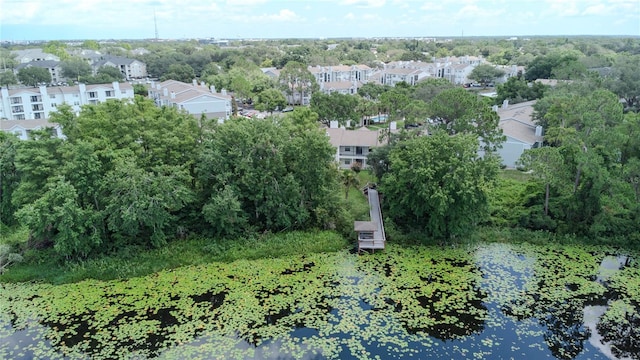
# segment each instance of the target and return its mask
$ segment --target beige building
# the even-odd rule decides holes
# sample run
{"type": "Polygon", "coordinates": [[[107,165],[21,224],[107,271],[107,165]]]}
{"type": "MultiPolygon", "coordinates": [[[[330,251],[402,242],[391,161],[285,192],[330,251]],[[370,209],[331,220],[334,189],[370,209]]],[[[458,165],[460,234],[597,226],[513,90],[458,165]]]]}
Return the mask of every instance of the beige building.
{"type": "Polygon", "coordinates": [[[341,169],[348,169],[352,166],[357,163],[363,168],[368,168],[367,156],[374,148],[386,144],[386,141],[380,141],[381,132],[362,127],[355,130],[348,130],[345,128],[337,126],[337,122],[332,122],[331,127],[325,130],[330,139],[330,142],[336,150],[335,159],[341,169]]]}

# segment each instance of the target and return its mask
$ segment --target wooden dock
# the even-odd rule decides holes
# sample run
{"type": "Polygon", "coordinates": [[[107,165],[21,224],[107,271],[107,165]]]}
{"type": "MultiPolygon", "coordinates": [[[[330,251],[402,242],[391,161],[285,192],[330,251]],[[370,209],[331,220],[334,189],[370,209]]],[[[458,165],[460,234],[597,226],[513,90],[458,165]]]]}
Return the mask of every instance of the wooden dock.
{"type": "Polygon", "coordinates": [[[379,196],[377,190],[368,186],[363,190],[368,199],[370,210],[370,221],[354,221],[354,229],[358,235],[358,252],[369,249],[373,251],[377,249],[384,249],[386,241],[386,239],[382,217],[379,196]]]}

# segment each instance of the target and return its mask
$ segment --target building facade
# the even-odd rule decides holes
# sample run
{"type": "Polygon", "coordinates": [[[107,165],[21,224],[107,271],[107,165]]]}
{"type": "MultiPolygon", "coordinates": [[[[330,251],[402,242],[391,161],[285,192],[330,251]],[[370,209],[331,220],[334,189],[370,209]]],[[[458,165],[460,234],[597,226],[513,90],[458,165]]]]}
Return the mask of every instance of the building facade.
{"type": "Polygon", "coordinates": [[[363,169],[368,167],[367,160],[367,156],[374,148],[385,144],[386,142],[380,140],[380,132],[362,127],[355,130],[348,130],[342,127],[338,127],[337,122],[332,122],[330,127],[326,131],[332,145],[336,149],[335,160],[341,169],[348,169],[357,164],[363,169]]]}
{"type": "Polygon", "coordinates": [[[110,66],[119,69],[123,76],[127,80],[146,78],[148,75],[145,63],[135,59],[131,59],[123,57],[105,55],[92,61],[92,68],[95,74],[101,66],[110,66]]]}
{"type": "Polygon", "coordinates": [[[210,119],[216,119],[221,122],[230,118],[232,110],[232,99],[223,88],[219,94],[214,87],[207,87],[204,83],[198,84],[196,80],[189,84],[174,80],[168,80],[160,83],[152,82],[149,91],[149,97],[153,99],[157,106],[168,106],[183,110],[192,115],[198,117],[204,115],[210,119]]]}
{"type": "Polygon", "coordinates": [[[79,112],[82,105],[95,104],[112,99],[134,99],[133,87],[129,84],[115,82],[110,84],[99,84],[89,85],[81,84],[73,86],[64,86],[48,87],[8,89],[4,88],[0,89],[0,119],[7,120],[48,119],[51,112],[56,111],[57,106],[64,104],[70,105],[74,112],[79,112]]]}

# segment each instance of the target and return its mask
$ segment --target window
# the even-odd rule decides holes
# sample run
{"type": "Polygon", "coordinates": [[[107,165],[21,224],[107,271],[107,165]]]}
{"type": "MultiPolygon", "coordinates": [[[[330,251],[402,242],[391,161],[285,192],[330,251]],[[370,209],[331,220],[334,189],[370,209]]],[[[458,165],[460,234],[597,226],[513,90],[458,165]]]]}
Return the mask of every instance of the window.
{"type": "Polygon", "coordinates": [[[124,95],[126,95],[126,91],[125,90],[121,90],[121,94],[124,95]]]}
{"type": "Polygon", "coordinates": [[[50,99],[55,99],[56,97],[56,95],[55,94],[51,94],[49,95],[50,99]]]}
{"type": "Polygon", "coordinates": [[[34,95],[36,96],[31,96],[31,102],[42,102],[42,97],[39,95],[34,95]]]}
{"type": "Polygon", "coordinates": [[[43,105],[41,104],[33,104],[32,106],[32,110],[35,111],[43,111],[44,109],[43,105]]]}
{"type": "Polygon", "coordinates": [[[93,91],[91,92],[89,92],[89,98],[97,98],[97,92],[93,91]]]}
{"type": "Polygon", "coordinates": [[[11,100],[11,104],[20,104],[22,103],[22,99],[19,97],[12,97],[11,100]]]}
{"type": "Polygon", "coordinates": [[[74,97],[76,97],[76,98],[80,96],[78,95],[80,94],[74,93],[74,97]]]}
{"type": "Polygon", "coordinates": [[[34,118],[36,119],[40,119],[44,118],[43,113],[39,112],[35,113],[34,114],[34,118]]]}
{"type": "Polygon", "coordinates": [[[112,97],[114,96],[114,92],[109,90],[105,92],[106,97],[112,97]]]}
{"type": "Polygon", "coordinates": [[[345,159],[344,162],[345,165],[350,165],[351,163],[351,159],[345,159]]]}
{"type": "Polygon", "coordinates": [[[12,108],[12,112],[15,113],[20,113],[24,112],[23,106],[19,105],[21,106],[13,106],[12,108]]]}
{"type": "Polygon", "coordinates": [[[77,106],[81,105],[80,104],[80,102],[78,101],[74,101],[74,105],[77,106]]]}
{"type": "Polygon", "coordinates": [[[351,151],[350,147],[344,147],[344,151],[346,152],[350,152],[351,151]]]}
{"type": "Polygon", "coordinates": [[[55,103],[51,103],[51,106],[54,108],[58,107],[57,106],[57,104],[55,103]]]}
{"type": "Polygon", "coordinates": [[[356,147],[356,154],[358,155],[362,155],[363,153],[363,148],[361,147],[356,147]]]}
{"type": "Polygon", "coordinates": [[[19,115],[15,115],[14,118],[16,120],[23,120],[25,119],[25,115],[23,114],[17,114],[19,115]]]}

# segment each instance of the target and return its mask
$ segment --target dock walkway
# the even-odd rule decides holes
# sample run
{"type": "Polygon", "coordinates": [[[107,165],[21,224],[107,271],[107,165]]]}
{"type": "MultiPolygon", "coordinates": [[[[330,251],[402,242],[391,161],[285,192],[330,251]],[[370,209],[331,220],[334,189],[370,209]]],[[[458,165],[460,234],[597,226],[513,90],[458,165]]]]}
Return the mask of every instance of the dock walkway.
{"type": "Polygon", "coordinates": [[[358,235],[358,252],[368,249],[375,251],[375,249],[384,249],[386,240],[380,204],[379,195],[376,189],[367,186],[363,190],[367,196],[370,208],[370,221],[354,221],[354,228],[358,235]]]}

